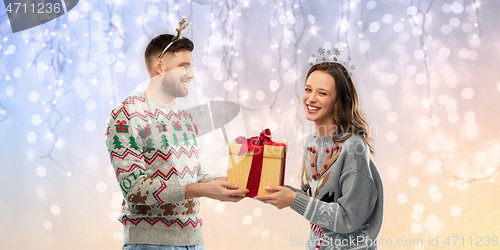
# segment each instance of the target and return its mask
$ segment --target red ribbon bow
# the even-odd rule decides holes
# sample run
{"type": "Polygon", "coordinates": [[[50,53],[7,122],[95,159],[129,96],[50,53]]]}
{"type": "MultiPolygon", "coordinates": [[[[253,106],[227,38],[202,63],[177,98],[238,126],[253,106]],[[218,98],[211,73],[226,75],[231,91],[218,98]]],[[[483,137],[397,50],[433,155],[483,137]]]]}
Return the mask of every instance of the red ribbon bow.
{"type": "MultiPolygon", "coordinates": [[[[246,188],[250,191],[244,196],[249,197],[253,197],[257,196],[260,184],[262,169],[263,158],[264,150],[264,145],[281,146],[286,147],[286,145],[282,143],[277,143],[272,141],[271,138],[272,136],[270,131],[267,127],[266,129],[262,131],[258,137],[245,138],[244,136],[240,136],[234,140],[236,142],[242,144],[242,145],[238,154],[239,155],[243,154],[251,150],[254,150],[251,166],[246,188]]],[[[282,166],[284,174],[284,171],[286,157],[286,148],[282,166]]],[[[284,180],[282,178],[282,186],[284,180]]]]}
{"type": "MultiPolygon", "coordinates": [[[[254,149],[254,147],[258,146],[262,146],[262,147],[258,147],[259,151],[264,145],[271,145],[284,146],[284,144],[278,143],[274,143],[271,139],[272,135],[269,129],[266,129],[262,131],[258,137],[252,137],[247,139],[243,136],[239,136],[239,137],[235,139],[235,142],[242,144],[242,146],[238,154],[239,155],[246,153],[246,152],[254,149]]],[[[259,153],[261,152],[255,152],[254,150],[254,155],[259,153]]]]}

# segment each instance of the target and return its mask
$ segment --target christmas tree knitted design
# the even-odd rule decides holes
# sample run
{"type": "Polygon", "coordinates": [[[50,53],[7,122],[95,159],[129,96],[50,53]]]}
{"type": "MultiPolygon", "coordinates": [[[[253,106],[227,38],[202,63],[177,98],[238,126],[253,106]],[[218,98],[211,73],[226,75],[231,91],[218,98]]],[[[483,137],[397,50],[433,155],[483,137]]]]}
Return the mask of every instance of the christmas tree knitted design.
{"type": "Polygon", "coordinates": [[[177,105],[162,104],[152,99],[147,100],[144,95],[140,93],[129,97],[112,111],[106,134],[106,144],[110,145],[109,150],[111,159],[118,183],[124,197],[125,204],[119,217],[124,226],[124,244],[140,242],[145,238],[152,239],[158,245],[194,245],[203,243],[201,231],[201,220],[198,215],[199,205],[199,199],[185,200],[185,184],[213,180],[214,178],[207,175],[201,166],[198,159],[198,145],[196,139],[196,132],[192,128],[197,128],[190,114],[177,105]],[[140,228],[155,226],[155,230],[144,230],[140,228]],[[184,130],[182,125],[186,125],[184,130]]]}
{"type": "Polygon", "coordinates": [[[114,149],[120,149],[124,148],[120,141],[118,136],[116,135],[113,136],[113,141],[114,149]]]}
{"type": "Polygon", "coordinates": [[[141,149],[140,148],[137,144],[135,138],[132,136],[130,136],[129,139],[130,148],[137,150],[141,149]]]}
{"type": "Polygon", "coordinates": [[[190,145],[189,143],[189,139],[186,133],[183,133],[184,144],[185,146],[190,145]]]}
{"type": "Polygon", "coordinates": [[[193,141],[194,141],[193,145],[198,146],[196,138],[194,134],[191,136],[193,137],[193,141]]]}
{"type": "Polygon", "coordinates": [[[148,137],[147,136],[146,145],[144,147],[144,152],[150,153],[151,151],[155,150],[154,145],[152,138],[148,137]]]}
{"type": "Polygon", "coordinates": [[[168,139],[167,139],[165,134],[162,134],[161,137],[162,141],[161,139],[161,148],[165,148],[165,149],[169,146],[168,139]]]}
{"type": "Polygon", "coordinates": [[[174,146],[180,146],[179,141],[177,138],[176,134],[174,132],[173,136],[174,146]]]}

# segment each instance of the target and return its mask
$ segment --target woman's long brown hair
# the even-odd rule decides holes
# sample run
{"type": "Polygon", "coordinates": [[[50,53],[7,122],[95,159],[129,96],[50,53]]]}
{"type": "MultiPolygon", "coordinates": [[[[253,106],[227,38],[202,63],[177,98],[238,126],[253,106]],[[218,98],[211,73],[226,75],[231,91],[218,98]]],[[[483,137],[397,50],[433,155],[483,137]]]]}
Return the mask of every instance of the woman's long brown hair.
{"type": "Polygon", "coordinates": [[[375,151],[368,141],[372,140],[369,136],[369,126],[364,118],[359,106],[359,99],[356,87],[355,86],[350,77],[348,72],[342,64],[333,62],[322,62],[311,67],[306,77],[306,81],[312,72],[317,71],[322,71],[332,76],[335,81],[336,95],[336,100],[334,106],[333,116],[334,124],[338,127],[335,136],[331,139],[335,142],[343,142],[346,138],[337,138],[340,129],[351,134],[356,134],[364,140],[368,146],[372,155],[375,151]]]}

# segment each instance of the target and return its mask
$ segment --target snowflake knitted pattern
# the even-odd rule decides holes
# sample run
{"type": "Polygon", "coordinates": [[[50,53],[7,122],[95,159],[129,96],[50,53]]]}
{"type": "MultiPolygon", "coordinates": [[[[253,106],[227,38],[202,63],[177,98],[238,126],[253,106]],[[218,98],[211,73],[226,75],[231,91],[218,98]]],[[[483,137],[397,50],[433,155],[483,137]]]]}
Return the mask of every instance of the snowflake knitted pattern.
{"type": "Polygon", "coordinates": [[[196,137],[198,130],[191,114],[175,104],[164,104],[154,100],[142,93],[130,96],[113,110],[110,117],[106,133],[106,142],[118,183],[124,197],[124,205],[118,220],[124,225],[124,244],[151,244],[185,246],[194,245],[203,243],[202,230],[202,221],[198,214],[200,206],[198,198],[190,199],[185,199],[185,184],[209,181],[215,179],[206,174],[201,167],[198,158],[198,144],[196,137]]]}

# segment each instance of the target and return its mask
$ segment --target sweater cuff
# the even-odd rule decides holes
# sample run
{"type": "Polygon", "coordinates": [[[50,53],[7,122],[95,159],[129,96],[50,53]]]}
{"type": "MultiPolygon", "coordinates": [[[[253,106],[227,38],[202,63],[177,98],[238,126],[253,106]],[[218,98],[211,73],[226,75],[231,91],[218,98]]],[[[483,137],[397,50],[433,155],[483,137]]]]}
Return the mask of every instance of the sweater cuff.
{"type": "Polygon", "coordinates": [[[219,177],[213,176],[211,176],[207,175],[207,176],[203,178],[199,181],[197,182],[200,183],[204,183],[212,181],[218,178],[219,177]]]}
{"type": "Polygon", "coordinates": [[[218,178],[219,178],[219,176],[215,176],[207,174],[204,174],[202,178],[198,179],[198,183],[201,183],[210,182],[218,178]]]}
{"type": "Polygon", "coordinates": [[[310,197],[306,195],[301,192],[296,192],[296,195],[290,207],[293,210],[300,214],[300,215],[304,215],[308,204],[311,197],[310,197]]]}
{"type": "Polygon", "coordinates": [[[287,187],[292,190],[292,191],[297,192],[300,190],[289,185],[284,185],[287,187]]]}
{"type": "MultiPolygon", "coordinates": [[[[168,196],[169,197],[161,197],[165,199],[163,199],[161,204],[181,202],[185,200],[185,197],[186,185],[173,186],[173,185],[162,190],[168,190],[168,193],[164,194],[168,196]]],[[[161,194],[161,193],[162,192],[158,193],[161,194]]]]}

